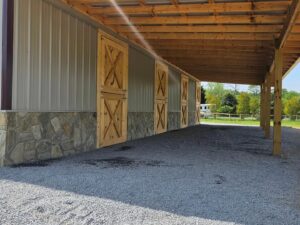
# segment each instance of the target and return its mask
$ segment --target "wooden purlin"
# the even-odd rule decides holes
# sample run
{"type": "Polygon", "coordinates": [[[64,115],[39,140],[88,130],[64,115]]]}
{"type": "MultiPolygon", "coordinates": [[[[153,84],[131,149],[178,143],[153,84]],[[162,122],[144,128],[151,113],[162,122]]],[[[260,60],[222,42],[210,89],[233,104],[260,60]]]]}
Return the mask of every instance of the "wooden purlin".
{"type": "Polygon", "coordinates": [[[170,0],[169,3],[152,2],[136,0],[127,1],[115,0],[119,7],[118,11],[108,0],[62,0],[74,7],[78,8],[82,7],[82,12],[119,33],[127,37],[134,42],[141,44],[136,38],[135,32],[130,26],[134,25],[143,38],[151,45],[155,52],[160,53],[160,50],[171,51],[172,59],[168,54],[161,54],[162,58],[166,59],[201,80],[206,81],[206,71],[202,71],[199,65],[196,71],[196,65],[191,61],[190,65],[181,63],[173,58],[194,55],[195,60],[202,63],[208,59],[207,67],[216,68],[224,68],[225,73],[218,73],[211,71],[214,77],[209,80],[225,80],[229,83],[237,82],[242,83],[260,84],[263,80],[272,63],[275,45],[274,39],[286,39],[283,51],[284,59],[283,71],[287,71],[299,57],[300,29],[300,21],[296,0],[288,0],[254,1],[237,2],[233,0],[220,3],[212,1],[188,3],[170,0]],[[239,79],[230,77],[230,71],[236,75],[241,70],[246,70],[239,79]],[[252,74],[246,71],[251,70],[245,61],[250,58],[250,64],[255,68],[262,68],[262,70],[252,70],[252,74]],[[132,24],[128,24],[120,15],[119,8],[125,13],[132,24]],[[241,57],[240,69],[232,64],[238,61],[241,57]],[[187,54],[181,54],[180,49],[194,52],[187,54]],[[264,58],[268,60],[252,60],[252,58],[264,58]],[[294,18],[295,23],[289,23],[289,18],[294,18]],[[244,52],[243,56],[239,57],[237,52],[244,52]],[[282,35],[287,26],[287,35],[282,35]],[[295,15],[291,17],[294,8],[295,15]],[[222,57],[226,58],[222,64],[222,57]],[[213,51],[218,51],[216,55],[213,51]],[[198,55],[195,50],[199,51],[198,55]]]}

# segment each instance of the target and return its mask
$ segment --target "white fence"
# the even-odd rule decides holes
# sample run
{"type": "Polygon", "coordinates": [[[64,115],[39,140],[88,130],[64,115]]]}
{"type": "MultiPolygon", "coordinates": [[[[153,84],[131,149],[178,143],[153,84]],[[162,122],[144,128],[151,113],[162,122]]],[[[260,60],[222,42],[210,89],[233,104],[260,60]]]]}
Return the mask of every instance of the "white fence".
{"type": "MultiPolygon", "coordinates": [[[[259,114],[255,115],[251,114],[238,114],[220,113],[211,113],[209,114],[202,114],[202,118],[207,119],[220,119],[237,120],[258,120],[256,121],[260,120],[260,116],[259,114]]],[[[289,120],[300,120],[300,115],[296,115],[290,116],[284,115],[283,114],[282,119],[289,120]]],[[[273,119],[273,115],[271,115],[271,119],[273,119]]]]}

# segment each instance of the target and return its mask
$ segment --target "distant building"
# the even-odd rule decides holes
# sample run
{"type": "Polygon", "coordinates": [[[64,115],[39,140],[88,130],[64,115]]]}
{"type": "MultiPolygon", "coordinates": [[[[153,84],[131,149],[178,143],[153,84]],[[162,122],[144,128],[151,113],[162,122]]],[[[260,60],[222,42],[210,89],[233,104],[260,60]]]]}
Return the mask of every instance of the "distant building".
{"type": "Polygon", "coordinates": [[[201,116],[203,117],[207,117],[212,115],[212,111],[214,110],[211,110],[217,106],[214,104],[201,104],[200,108],[201,112],[201,116]]]}

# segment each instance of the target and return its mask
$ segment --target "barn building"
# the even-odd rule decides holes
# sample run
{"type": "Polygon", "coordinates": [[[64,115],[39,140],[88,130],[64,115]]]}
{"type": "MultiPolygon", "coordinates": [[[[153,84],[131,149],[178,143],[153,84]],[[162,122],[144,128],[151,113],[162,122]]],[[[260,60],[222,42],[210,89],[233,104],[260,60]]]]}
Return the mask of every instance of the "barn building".
{"type": "Polygon", "coordinates": [[[300,33],[299,1],[283,0],[250,1],[216,0],[63,0],[1,0],[0,37],[2,44],[0,55],[1,86],[0,141],[0,165],[3,166],[61,157],[157,134],[200,124],[201,85],[200,81],[205,81],[260,85],[262,89],[261,125],[265,131],[265,136],[270,138],[270,101],[271,87],[274,86],[275,100],[273,155],[281,155],[281,100],[282,78],[293,66],[299,57],[300,49],[300,33]]]}

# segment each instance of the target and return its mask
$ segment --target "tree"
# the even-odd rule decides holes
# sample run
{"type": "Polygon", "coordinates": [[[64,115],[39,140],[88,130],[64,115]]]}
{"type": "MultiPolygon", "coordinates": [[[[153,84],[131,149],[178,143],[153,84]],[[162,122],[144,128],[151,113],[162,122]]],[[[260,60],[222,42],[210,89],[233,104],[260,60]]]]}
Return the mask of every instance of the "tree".
{"type": "Polygon", "coordinates": [[[248,91],[251,95],[255,96],[259,96],[260,94],[260,90],[259,86],[255,85],[251,85],[248,87],[248,91]]]}
{"type": "Polygon", "coordinates": [[[234,113],[236,112],[237,100],[234,94],[233,94],[229,92],[227,93],[223,96],[222,103],[222,107],[226,106],[228,106],[224,108],[226,112],[227,111],[231,111],[227,113],[234,113]]]}
{"type": "Polygon", "coordinates": [[[285,110],[287,102],[291,99],[295,97],[300,97],[300,93],[298,93],[294,91],[288,91],[287,89],[283,89],[282,92],[282,105],[283,113],[286,114],[285,110]]]}
{"type": "Polygon", "coordinates": [[[202,85],[201,88],[201,104],[206,104],[206,91],[202,85]]]}
{"type": "Polygon", "coordinates": [[[291,98],[285,102],[284,112],[291,117],[292,121],[294,119],[296,119],[291,116],[297,115],[300,111],[300,96],[295,96],[291,98]]]}
{"type": "Polygon", "coordinates": [[[238,100],[237,111],[239,114],[249,114],[250,110],[250,97],[249,93],[243,92],[238,96],[238,100]]]}
{"type": "Polygon", "coordinates": [[[219,83],[208,83],[208,86],[206,90],[206,100],[208,104],[212,104],[216,105],[215,109],[213,109],[213,111],[217,110],[221,107],[222,99],[225,93],[224,86],[223,84],[219,83]]]}
{"type": "Polygon", "coordinates": [[[250,113],[253,115],[257,115],[260,109],[260,104],[259,97],[255,96],[251,96],[250,99],[249,105],[250,113]]]}
{"type": "Polygon", "coordinates": [[[230,113],[228,114],[232,113],[236,113],[234,111],[234,108],[230,106],[226,105],[222,106],[218,109],[219,114],[220,113],[228,113],[226,114],[230,113]]]}

